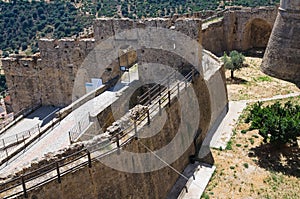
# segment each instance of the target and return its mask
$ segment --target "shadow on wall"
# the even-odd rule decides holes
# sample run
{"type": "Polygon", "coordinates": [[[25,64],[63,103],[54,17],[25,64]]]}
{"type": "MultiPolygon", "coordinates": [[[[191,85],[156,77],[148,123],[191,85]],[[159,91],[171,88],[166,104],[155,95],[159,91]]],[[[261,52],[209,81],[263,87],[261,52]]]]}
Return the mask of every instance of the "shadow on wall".
{"type": "Polygon", "coordinates": [[[267,46],[268,42],[272,29],[272,25],[270,24],[266,21],[260,18],[256,18],[252,20],[245,26],[245,28],[243,32],[243,49],[264,48],[267,46]]]}

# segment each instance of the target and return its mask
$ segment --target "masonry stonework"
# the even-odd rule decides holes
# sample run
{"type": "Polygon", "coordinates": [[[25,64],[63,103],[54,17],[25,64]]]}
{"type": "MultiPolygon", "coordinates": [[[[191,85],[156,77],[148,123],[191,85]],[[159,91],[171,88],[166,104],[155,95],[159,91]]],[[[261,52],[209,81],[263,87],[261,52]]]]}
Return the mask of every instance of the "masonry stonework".
{"type": "Polygon", "coordinates": [[[267,45],[270,34],[271,34],[272,28],[276,18],[277,8],[275,7],[261,7],[259,8],[237,8],[224,12],[223,16],[214,22],[207,22],[208,26],[204,24],[203,29],[203,47],[208,50],[218,55],[222,55],[224,51],[238,50],[243,51],[253,48],[265,48],[267,45]]]}
{"type": "Polygon", "coordinates": [[[280,6],[274,27],[262,62],[261,69],[263,72],[269,75],[285,80],[295,83],[299,88],[300,86],[300,34],[300,2],[296,1],[282,0],[280,6]]]}
{"type": "MultiPolygon", "coordinates": [[[[107,19],[102,19],[94,21],[94,38],[80,39],[63,39],[59,40],[49,39],[41,39],[39,42],[40,56],[23,58],[19,57],[13,58],[7,58],[3,60],[3,67],[5,71],[7,82],[9,88],[15,88],[18,90],[11,90],[12,105],[14,113],[40,103],[44,105],[65,106],[82,96],[85,92],[84,85],[76,89],[77,93],[73,94],[74,83],[78,70],[89,53],[94,49],[96,45],[104,41],[109,38],[114,38],[115,42],[123,42],[124,38],[133,43],[137,36],[134,34],[123,36],[117,33],[136,28],[157,27],[175,29],[187,35],[201,43],[204,48],[218,55],[222,55],[224,51],[229,51],[234,49],[241,50],[245,50],[256,47],[265,47],[270,33],[276,17],[277,7],[264,7],[259,8],[238,9],[234,8],[228,10],[222,14],[219,21],[214,22],[210,22],[202,27],[202,35],[194,31],[199,30],[197,26],[196,19],[206,17],[210,17],[215,13],[196,13],[192,15],[185,15],[181,19],[178,15],[172,18],[150,19],[139,22],[135,22],[131,20],[107,19]],[[21,84],[30,86],[22,86],[21,84]]],[[[133,49],[133,51],[124,53],[126,51],[126,47],[122,46],[119,54],[120,59],[109,60],[111,66],[106,67],[111,69],[100,73],[104,83],[112,78],[120,75],[119,65],[130,65],[136,62],[142,62],[150,58],[142,56],[142,49],[133,49]],[[123,47],[125,51],[122,52],[123,47]]],[[[107,43],[106,48],[110,50],[113,46],[107,43]]],[[[164,59],[164,54],[161,54],[162,60],[171,61],[170,59],[164,59]]],[[[91,79],[85,79],[80,83],[89,82],[91,79]]],[[[145,74],[146,71],[140,68],[141,74],[145,74]]],[[[145,49],[143,51],[148,53],[152,50],[145,49]]],[[[201,59],[201,50],[199,50],[199,56],[201,59]]],[[[181,60],[177,58],[178,66],[181,60]]]]}

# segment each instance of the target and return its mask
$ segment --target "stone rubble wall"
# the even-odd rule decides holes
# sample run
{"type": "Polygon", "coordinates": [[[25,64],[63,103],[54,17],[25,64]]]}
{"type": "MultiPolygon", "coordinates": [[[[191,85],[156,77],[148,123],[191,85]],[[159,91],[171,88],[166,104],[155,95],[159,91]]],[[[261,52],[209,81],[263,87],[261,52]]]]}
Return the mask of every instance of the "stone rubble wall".
{"type": "MultiPolygon", "coordinates": [[[[78,39],[41,39],[39,42],[40,58],[25,58],[28,66],[24,66],[24,62],[23,58],[7,58],[3,60],[3,68],[5,72],[9,88],[17,87],[17,91],[11,93],[13,110],[17,112],[40,102],[45,105],[64,106],[68,105],[85,94],[85,89],[83,85],[76,89],[74,94],[74,83],[78,70],[90,52],[100,43],[111,37],[115,39],[115,44],[111,44],[104,46],[108,49],[111,49],[117,45],[118,40],[122,43],[123,39],[131,40],[132,44],[138,35],[133,34],[124,36],[117,34],[130,29],[136,28],[155,27],[168,28],[176,30],[186,35],[202,44],[204,48],[218,55],[222,55],[224,51],[229,51],[234,49],[241,50],[245,50],[252,47],[250,42],[249,33],[252,29],[251,22],[256,19],[262,19],[272,27],[274,23],[277,11],[276,7],[261,7],[263,8],[235,9],[230,9],[223,13],[223,20],[211,24],[200,33],[199,26],[201,26],[201,18],[214,16],[215,12],[201,13],[195,13],[192,15],[175,16],[171,18],[147,19],[136,22],[128,19],[97,19],[94,23],[94,38],[78,39]]],[[[112,68],[111,72],[104,71],[98,72],[93,71],[93,74],[102,76],[104,82],[120,74],[119,65],[119,60],[121,65],[130,65],[136,62],[142,63],[149,60],[153,60],[151,56],[143,56],[141,49],[134,49],[126,54],[119,53],[120,59],[108,60],[110,65],[105,67],[112,68]]],[[[168,52],[160,54],[161,60],[167,64],[171,64],[175,62],[177,66],[182,65],[182,60],[178,59],[169,59],[168,52]]],[[[147,77],[147,69],[140,68],[140,73],[147,77]]],[[[81,81],[82,84],[91,81],[86,76],[81,81]]],[[[262,42],[266,42],[266,38],[261,38],[262,42]]],[[[150,49],[143,49],[150,54],[150,49]]],[[[99,63],[99,60],[92,61],[90,62],[99,63]]],[[[199,55],[201,55],[201,49],[199,49],[199,55]]]]}
{"type": "Polygon", "coordinates": [[[258,8],[246,8],[231,10],[225,12],[221,21],[211,22],[208,26],[203,29],[203,47],[208,50],[218,55],[222,55],[224,51],[238,50],[243,51],[256,47],[266,47],[268,39],[275,21],[278,8],[276,7],[260,7],[258,8]],[[256,41],[257,44],[253,45],[256,41]]]}
{"type": "Polygon", "coordinates": [[[31,58],[6,58],[2,59],[3,66],[5,73],[7,85],[10,90],[10,95],[13,109],[15,114],[24,109],[25,108],[30,108],[41,103],[42,95],[40,91],[43,80],[38,73],[40,69],[39,66],[41,60],[37,57],[33,57],[31,58]]]}
{"type": "MultiPolygon", "coordinates": [[[[194,80],[194,83],[181,93],[179,100],[175,97],[172,101],[171,106],[166,108],[162,116],[156,116],[151,122],[150,126],[146,126],[139,130],[144,139],[138,140],[133,140],[126,144],[122,150],[138,153],[145,153],[150,152],[139,143],[141,142],[152,150],[158,150],[169,144],[177,135],[180,124],[184,124],[181,131],[185,133],[180,139],[176,139],[176,143],[171,148],[165,155],[173,157],[180,154],[177,160],[170,165],[178,171],[183,171],[187,164],[189,164],[189,156],[194,154],[193,140],[197,129],[201,129],[203,131],[196,140],[197,143],[201,144],[206,136],[207,132],[214,124],[217,116],[224,108],[227,104],[227,97],[225,85],[224,70],[216,57],[208,52],[204,51],[203,66],[205,68],[203,76],[199,74],[194,80]],[[182,114],[182,110],[190,110],[192,104],[197,104],[199,107],[199,121],[194,121],[195,112],[189,111],[182,114]],[[192,89],[195,94],[196,98],[190,94],[192,89]],[[154,132],[157,132],[154,136],[146,137],[154,132]],[[188,149],[181,148],[188,143],[188,149]],[[180,103],[187,100],[190,103],[180,103]]],[[[166,166],[158,170],[144,173],[130,173],[119,171],[108,166],[99,161],[92,162],[92,168],[84,167],[62,176],[60,185],[56,180],[47,183],[28,192],[29,198],[98,198],[165,198],[179,176],[170,167],[166,166]]],[[[91,149],[94,144],[100,141],[108,140],[109,133],[96,136],[91,140],[72,145],[65,149],[57,152],[46,154],[44,158],[34,161],[31,166],[26,167],[22,171],[16,172],[14,176],[18,176],[58,160],[80,150],[84,147],[91,149]]],[[[149,158],[148,161],[141,162],[136,160],[123,158],[116,151],[104,157],[105,158],[117,161],[115,164],[131,168],[135,166],[150,165],[154,162],[156,157],[149,158]]],[[[142,106],[132,110],[127,118],[133,116],[140,111],[145,111],[144,107],[142,106]]],[[[113,134],[114,130],[118,130],[118,126],[114,126],[117,128],[110,128],[113,134]]],[[[204,158],[210,157],[209,152],[204,158]]],[[[13,176],[8,176],[7,180],[13,176]]]]}
{"type": "MultiPolygon", "coordinates": [[[[86,167],[80,168],[61,177],[61,181],[60,185],[56,180],[47,183],[28,192],[29,198],[99,198],[165,198],[179,176],[173,169],[167,166],[162,162],[158,161],[164,167],[158,170],[142,173],[129,173],[116,170],[104,164],[99,160],[92,163],[92,168],[86,167]]],[[[157,116],[151,121],[150,128],[146,125],[140,132],[146,135],[154,130],[158,130],[157,134],[151,137],[138,140],[132,140],[124,146],[123,150],[138,153],[149,153],[149,151],[138,142],[141,142],[152,150],[157,150],[167,145],[177,134],[180,123],[187,124],[183,126],[183,132],[185,132],[185,139],[178,139],[171,149],[166,155],[175,157],[180,154],[177,160],[170,165],[178,171],[183,171],[186,166],[189,162],[189,155],[194,154],[194,147],[192,143],[195,132],[191,126],[195,127],[194,112],[187,112],[183,118],[180,112],[186,106],[190,106],[190,104],[181,104],[176,97],[172,100],[171,107],[167,107],[164,112],[163,116],[157,116]],[[188,143],[188,149],[181,148],[188,143]],[[167,118],[166,121],[160,117],[167,118]]],[[[200,119],[199,128],[203,129],[203,134],[196,141],[201,142],[204,137],[210,122],[210,115],[205,111],[209,111],[210,106],[208,93],[199,90],[205,86],[205,81],[201,80],[203,78],[197,78],[192,86],[189,86],[187,91],[183,91],[180,100],[193,100],[193,103],[197,103],[201,104],[200,111],[201,115],[200,119]],[[201,95],[199,103],[196,98],[190,99],[189,90],[194,89],[197,96],[201,95]]],[[[127,159],[121,156],[116,151],[104,157],[118,162],[116,164],[131,168],[143,165],[145,166],[157,161],[156,156],[150,156],[148,160],[144,162],[140,162],[132,159],[127,159]]],[[[63,157],[69,154],[70,151],[74,152],[81,149],[82,145],[80,143],[67,149],[54,153],[47,154],[45,158],[33,163],[32,168],[37,168],[36,165],[42,166],[46,162],[50,163],[58,159],[56,157],[63,157]]],[[[83,144],[89,149],[89,145],[94,145],[93,141],[100,141],[95,138],[83,144]]],[[[30,172],[30,167],[19,173],[30,172]]],[[[16,198],[23,198],[21,196],[16,198]]]]}

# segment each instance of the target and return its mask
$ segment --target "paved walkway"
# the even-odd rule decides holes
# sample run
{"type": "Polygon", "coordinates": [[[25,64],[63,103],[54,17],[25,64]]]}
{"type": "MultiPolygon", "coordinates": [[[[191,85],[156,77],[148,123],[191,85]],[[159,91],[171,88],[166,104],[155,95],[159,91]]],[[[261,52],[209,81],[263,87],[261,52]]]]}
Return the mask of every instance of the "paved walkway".
{"type": "Polygon", "coordinates": [[[274,100],[281,99],[298,96],[300,95],[300,93],[294,93],[290,94],[284,95],[279,95],[269,98],[264,98],[256,100],[252,100],[234,101],[229,102],[229,108],[228,112],[226,116],[223,120],[214,134],[214,135],[210,143],[210,147],[213,148],[220,148],[225,149],[228,141],[229,141],[233,133],[234,132],[232,132],[239,117],[241,113],[247,105],[247,104],[251,102],[264,101],[274,100]]]}
{"type": "MultiPolygon", "coordinates": [[[[279,95],[269,98],[265,98],[256,100],[252,100],[234,101],[229,102],[229,109],[227,114],[215,132],[210,143],[210,148],[220,148],[225,149],[228,141],[229,141],[233,133],[232,132],[241,113],[247,105],[250,102],[265,101],[281,99],[292,97],[300,96],[300,93],[293,93],[286,95],[279,95]]],[[[204,166],[196,168],[194,174],[195,180],[190,180],[190,183],[185,184],[188,188],[188,192],[182,191],[179,198],[188,199],[199,199],[202,195],[216,167],[212,166],[202,165],[204,166]]],[[[190,176],[189,179],[193,179],[190,176]]],[[[188,165],[187,168],[191,166],[188,165]]]]}
{"type": "Polygon", "coordinates": [[[58,107],[50,106],[43,106],[41,107],[32,113],[25,117],[17,123],[12,127],[7,130],[0,135],[0,139],[11,136],[30,129],[38,124],[42,126],[46,124],[48,122],[55,116],[55,112],[59,110],[59,108],[58,107]]]}
{"type": "MultiPolygon", "coordinates": [[[[81,117],[88,117],[88,113],[93,114],[93,112],[98,112],[102,110],[117,100],[120,96],[122,92],[128,88],[128,83],[121,82],[120,87],[119,85],[117,91],[106,91],[100,95],[87,102],[78,108],[73,111],[57,125],[56,124],[55,128],[47,132],[39,139],[34,142],[23,151],[10,160],[4,165],[0,166],[0,176],[11,172],[17,168],[21,168],[28,165],[32,161],[42,157],[47,153],[56,151],[62,149],[66,147],[70,144],[68,131],[83,118],[81,117]]],[[[131,74],[130,81],[136,80],[137,76],[136,74],[131,74]]]]}

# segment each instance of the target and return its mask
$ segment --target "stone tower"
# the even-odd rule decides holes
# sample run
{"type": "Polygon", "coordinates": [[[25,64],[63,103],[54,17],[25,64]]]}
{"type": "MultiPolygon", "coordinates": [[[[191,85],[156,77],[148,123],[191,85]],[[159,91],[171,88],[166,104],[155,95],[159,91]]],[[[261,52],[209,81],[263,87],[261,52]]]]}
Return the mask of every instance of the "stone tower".
{"type": "Polygon", "coordinates": [[[267,74],[278,78],[292,82],[300,86],[300,0],[281,0],[277,18],[274,25],[269,41],[263,60],[261,67],[262,71],[267,74]]]}

